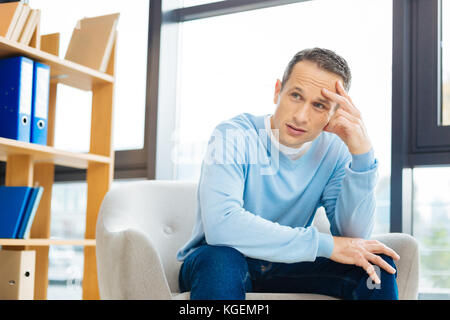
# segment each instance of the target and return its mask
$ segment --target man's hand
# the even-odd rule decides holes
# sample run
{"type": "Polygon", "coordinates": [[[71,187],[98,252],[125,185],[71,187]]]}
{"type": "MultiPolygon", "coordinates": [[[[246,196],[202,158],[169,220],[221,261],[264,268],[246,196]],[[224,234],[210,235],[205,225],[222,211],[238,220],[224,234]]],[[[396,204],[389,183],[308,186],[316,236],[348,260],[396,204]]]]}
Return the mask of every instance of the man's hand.
{"type": "Polygon", "coordinates": [[[342,81],[336,81],[336,88],[337,94],[324,88],[322,89],[322,93],[325,97],[334,102],[338,105],[336,110],[327,125],[325,126],[324,131],[332,132],[339,136],[347,146],[351,154],[363,154],[371,150],[372,146],[362,119],[360,111],[356,108],[352,100],[347,94],[341,82],[342,81]]]}
{"type": "Polygon", "coordinates": [[[362,267],[377,285],[381,282],[373,267],[372,263],[382,268],[391,273],[395,273],[395,269],[391,266],[379,256],[375,254],[384,254],[391,257],[395,260],[401,259],[395,251],[376,240],[366,240],[357,238],[337,237],[333,237],[334,243],[334,248],[330,259],[339,263],[356,265],[362,267]]]}

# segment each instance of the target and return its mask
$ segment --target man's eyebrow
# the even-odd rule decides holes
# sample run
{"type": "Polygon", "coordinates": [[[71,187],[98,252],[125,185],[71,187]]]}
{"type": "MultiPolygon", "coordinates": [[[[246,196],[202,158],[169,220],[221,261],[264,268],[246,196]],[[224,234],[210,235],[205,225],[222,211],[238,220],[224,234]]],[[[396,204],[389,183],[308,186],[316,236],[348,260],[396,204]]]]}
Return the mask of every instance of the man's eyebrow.
{"type": "Polygon", "coordinates": [[[303,90],[299,87],[295,87],[293,88],[299,91],[299,92],[303,93],[303,90]]]}
{"type": "MultiPolygon", "coordinates": [[[[320,97],[315,99],[318,101],[329,105],[330,105],[330,101],[327,99],[325,99],[320,97]]],[[[304,92],[302,88],[298,87],[295,87],[293,88],[303,94],[303,92],[304,92]]]]}
{"type": "Polygon", "coordinates": [[[329,105],[330,103],[331,102],[327,99],[319,98],[316,99],[321,102],[329,105]]]}

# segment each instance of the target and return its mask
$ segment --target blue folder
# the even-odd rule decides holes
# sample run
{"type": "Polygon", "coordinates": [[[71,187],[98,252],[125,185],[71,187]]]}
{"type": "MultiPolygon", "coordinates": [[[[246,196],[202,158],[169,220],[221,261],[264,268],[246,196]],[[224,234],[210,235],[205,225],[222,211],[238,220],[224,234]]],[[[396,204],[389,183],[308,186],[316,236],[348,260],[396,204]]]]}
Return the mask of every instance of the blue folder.
{"type": "Polygon", "coordinates": [[[47,145],[47,125],[48,113],[49,99],[50,77],[50,66],[34,61],[33,84],[32,104],[31,119],[31,142],[43,145],[47,145]]]}
{"type": "Polygon", "coordinates": [[[25,57],[13,57],[0,60],[0,137],[30,142],[31,115],[32,99],[33,71],[33,61],[25,57]]]}
{"type": "Polygon", "coordinates": [[[0,238],[17,238],[20,225],[32,188],[30,187],[12,187],[0,186],[0,238]]]}
{"type": "Polygon", "coordinates": [[[25,212],[20,223],[19,230],[17,238],[21,239],[28,238],[34,219],[37,210],[39,206],[40,201],[43,191],[43,187],[37,187],[32,189],[32,190],[27,203],[25,212]]]}

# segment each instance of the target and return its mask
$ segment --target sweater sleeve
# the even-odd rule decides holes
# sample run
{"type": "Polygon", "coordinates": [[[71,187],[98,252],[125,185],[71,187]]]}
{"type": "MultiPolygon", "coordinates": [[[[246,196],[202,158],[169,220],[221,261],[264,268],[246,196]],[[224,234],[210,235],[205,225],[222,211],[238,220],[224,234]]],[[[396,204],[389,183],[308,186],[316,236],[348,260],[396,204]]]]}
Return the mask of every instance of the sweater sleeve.
{"type": "Polygon", "coordinates": [[[199,204],[206,242],[211,245],[223,245],[235,248],[246,256],[269,261],[290,263],[304,261],[314,261],[317,256],[330,257],[334,244],[331,235],[319,233],[316,227],[311,226],[306,228],[285,226],[263,218],[243,208],[243,195],[245,182],[246,166],[245,161],[246,157],[241,148],[236,148],[236,144],[225,137],[222,133],[216,129],[213,140],[210,140],[205,158],[202,167],[202,171],[199,183],[199,204]]]}
{"type": "Polygon", "coordinates": [[[351,155],[347,152],[341,159],[326,186],[322,196],[322,202],[330,222],[330,230],[333,235],[367,239],[371,236],[373,228],[376,208],[375,189],[378,178],[378,163],[374,156],[373,148],[367,153],[360,155],[351,155]]]}

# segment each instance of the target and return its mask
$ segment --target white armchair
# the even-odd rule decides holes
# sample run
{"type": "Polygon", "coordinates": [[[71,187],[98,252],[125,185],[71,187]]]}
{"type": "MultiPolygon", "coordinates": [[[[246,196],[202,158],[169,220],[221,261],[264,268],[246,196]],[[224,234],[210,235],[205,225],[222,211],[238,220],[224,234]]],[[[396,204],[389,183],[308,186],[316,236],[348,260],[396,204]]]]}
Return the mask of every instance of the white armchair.
{"type": "MultiPolygon", "coordinates": [[[[176,260],[176,252],[189,238],[194,223],[197,201],[197,184],[192,182],[148,180],[128,184],[111,189],[104,198],[98,217],[96,232],[96,243],[98,279],[101,299],[189,299],[189,292],[179,294],[178,274],[181,263],[176,260]]],[[[395,250],[402,258],[396,263],[398,270],[397,279],[400,299],[417,299],[418,289],[418,245],[414,238],[406,234],[390,233],[373,237],[395,250]]],[[[249,300],[280,299],[333,299],[333,297],[313,294],[248,293],[245,298],[249,300]]],[[[329,224],[324,212],[318,212],[313,224],[323,232],[329,232],[329,224]]]]}

